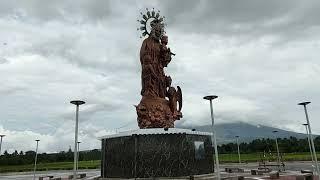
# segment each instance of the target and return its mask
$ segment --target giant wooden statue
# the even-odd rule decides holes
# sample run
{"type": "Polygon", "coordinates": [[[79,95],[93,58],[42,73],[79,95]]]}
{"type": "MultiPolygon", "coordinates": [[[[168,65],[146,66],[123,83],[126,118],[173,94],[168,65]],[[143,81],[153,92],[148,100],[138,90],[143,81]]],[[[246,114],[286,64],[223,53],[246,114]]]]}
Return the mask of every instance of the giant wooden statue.
{"type": "Polygon", "coordinates": [[[171,86],[172,78],[164,73],[164,68],[167,67],[172,59],[171,55],[174,55],[167,46],[168,38],[164,33],[164,27],[163,18],[158,14],[160,13],[153,10],[146,13],[147,14],[142,14],[143,19],[139,21],[142,25],[139,29],[143,31],[142,35],[147,37],[143,42],[140,51],[140,61],[142,70],[141,77],[141,81],[142,87],[141,92],[142,98],[140,102],[136,107],[138,124],[140,128],[174,128],[174,120],[179,120],[182,116],[181,110],[182,106],[182,93],[180,87],[175,88],[171,86]]]}

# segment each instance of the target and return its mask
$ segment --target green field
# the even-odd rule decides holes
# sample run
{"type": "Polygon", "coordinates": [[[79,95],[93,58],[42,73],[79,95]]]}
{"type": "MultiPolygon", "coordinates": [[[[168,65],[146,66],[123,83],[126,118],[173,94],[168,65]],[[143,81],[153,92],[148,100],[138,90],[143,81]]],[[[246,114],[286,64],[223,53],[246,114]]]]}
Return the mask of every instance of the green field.
{"type": "MultiPolygon", "coordinates": [[[[57,162],[55,163],[41,163],[37,164],[37,170],[39,171],[58,170],[69,170],[73,169],[73,162],[57,162]]],[[[28,165],[20,165],[4,166],[0,166],[0,173],[3,172],[18,172],[29,171],[33,171],[34,165],[32,164],[28,165]]],[[[100,168],[100,160],[96,160],[94,161],[80,161],[79,164],[79,169],[95,169],[100,168]]]]}
{"type": "MultiPolygon", "coordinates": [[[[72,170],[73,168],[73,162],[59,162],[55,163],[40,163],[36,166],[38,171],[59,170],[72,170]]],[[[307,161],[311,160],[310,153],[304,152],[306,153],[288,153],[284,154],[284,160],[287,161],[307,161]]],[[[7,166],[1,166],[0,164],[0,173],[3,172],[16,172],[29,171],[33,171],[33,164],[29,164],[31,165],[7,166]]],[[[100,168],[100,163],[99,159],[94,161],[80,161],[79,164],[79,169],[96,169],[100,168]]],[[[253,153],[251,154],[241,154],[241,158],[242,162],[257,162],[261,160],[260,155],[261,157],[261,153],[253,153]]],[[[223,163],[227,163],[238,162],[238,154],[219,154],[219,160],[223,163]]],[[[275,160],[276,156],[267,156],[267,158],[275,160]]],[[[318,158],[319,156],[320,154],[318,154],[318,158]]]]}
{"type": "MultiPolygon", "coordinates": [[[[283,160],[286,161],[311,161],[311,157],[309,152],[306,152],[302,153],[284,153],[283,156],[283,160]]],[[[262,153],[254,153],[250,154],[241,154],[241,161],[244,162],[256,162],[261,161],[261,159],[262,153]]],[[[219,160],[223,163],[239,162],[238,161],[238,154],[219,154],[219,160]]],[[[273,156],[267,155],[266,156],[266,160],[272,160],[276,161],[276,154],[273,154],[273,156]]],[[[318,158],[320,154],[317,154],[317,156],[318,158]]]]}

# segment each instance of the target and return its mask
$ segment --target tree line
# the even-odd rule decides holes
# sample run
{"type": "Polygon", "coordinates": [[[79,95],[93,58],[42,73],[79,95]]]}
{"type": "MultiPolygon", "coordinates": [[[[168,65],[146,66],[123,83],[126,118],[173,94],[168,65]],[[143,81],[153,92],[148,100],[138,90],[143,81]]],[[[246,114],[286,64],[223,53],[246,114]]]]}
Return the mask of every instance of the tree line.
{"type": "MultiPolygon", "coordinates": [[[[239,144],[240,149],[241,153],[246,153],[267,152],[275,152],[276,150],[276,144],[275,139],[265,138],[261,139],[256,139],[248,143],[247,142],[243,142],[239,144]]],[[[289,153],[298,152],[309,152],[309,145],[308,140],[307,138],[303,139],[298,139],[295,137],[290,136],[292,137],[286,138],[279,138],[277,139],[280,153],[281,152],[289,153]]],[[[222,154],[235,153],[237,153],[237,144],[235,143],[230,143],[226,144],[223,144],[219,146],[218,147],[218,152],[222,154]]],[[[314,140],[315,148],[316,150],[320,150],[320,137],[316,137],[314,140]]]]}
{"type": "MultiPolygon", "coordinates": [[[[3,155],[0,156],[0,165],[18,165],[33,164],[35,159],[35,151],[25,151],[27,152],[20,151],[19,154],[17,150],[10,154],[6,151],[4,151],[3,155]]],[[[37,155],[37,162],[40,163],[62,162],[71,162],[73,161],[74,153],[70,148],[68,151],[62,151],[58,153],[52,153],[48,154],[46,153],[42,153],[37,155]]],[[[79,154],[79,161],[100,160],[101,158],[101,152],[98,148],[93,150],[87,151],[80,151],[79,154]]]]}

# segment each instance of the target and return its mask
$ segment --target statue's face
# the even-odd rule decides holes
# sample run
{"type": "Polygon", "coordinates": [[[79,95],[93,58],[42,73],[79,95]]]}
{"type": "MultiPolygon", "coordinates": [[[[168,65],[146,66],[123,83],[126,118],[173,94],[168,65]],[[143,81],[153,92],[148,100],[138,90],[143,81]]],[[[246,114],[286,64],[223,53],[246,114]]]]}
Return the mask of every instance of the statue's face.
{"type": "Polygon", "coordinates": [[[161,30],[161,28],[156,28],[155,31],[155,36],[158,38],[160,38],[162,33],[161,30]]]}
{"type": "Polygon", "coordinates": [[[163,33],[163,30],[161,24],[154,24],[152,29],[152,33],[151,33],[154,38],[158,40],[160,39],[163,33]]]}
{"type": "Polygon", "coordinates": [[[161,39],[161,43],[167,45],[168,44],[168,40],[167,36],[163,36],[161,39]]]}
{"type": "Polygon", "coordinates": [[[151,31],[154,31],[152,33],[152,37],[156,39],[157,40],[159,40],[161,36],[162,32],[160,28],[155,28],[151,31]]]}

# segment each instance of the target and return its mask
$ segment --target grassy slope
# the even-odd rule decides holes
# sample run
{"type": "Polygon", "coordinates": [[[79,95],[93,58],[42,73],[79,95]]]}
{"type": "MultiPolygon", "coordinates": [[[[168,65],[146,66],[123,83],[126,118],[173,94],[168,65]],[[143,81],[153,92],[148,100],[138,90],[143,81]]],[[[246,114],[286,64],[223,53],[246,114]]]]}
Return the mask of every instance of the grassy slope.
{"type": "MultiPolygon", "coordinates": [[[[69,170],[73,169],[73,162],[58,162],[56,163],[41,163],[37,165],[37,170],[43,171],[52,170],[69,170]]],[[[306,153],[288,153],[284,154],[284,160],[287,161],[307,161],[311,160],[310,153],[304,152],[306,153]]],[[[0,172],[10,172],[29,171],[33,171],[33,164],[29,164],[31,165],[8,166],[0,166],[0,172]]],[[[79,169],[93,169],[100,168],[100,163],[99,159],[94,161],[80,161],[79,164],[79,169]]],[[[222,163],[225,163],[238,162],[238,154],[219,154],[219,158],[222,163]]],[[[260,153],[253,153],[251,154],[241,154],[241,158],[242,162],[255,162],[260,161],[260,153]]],[[[320,153],[318,156],[319,157],[320,153]]]]}

